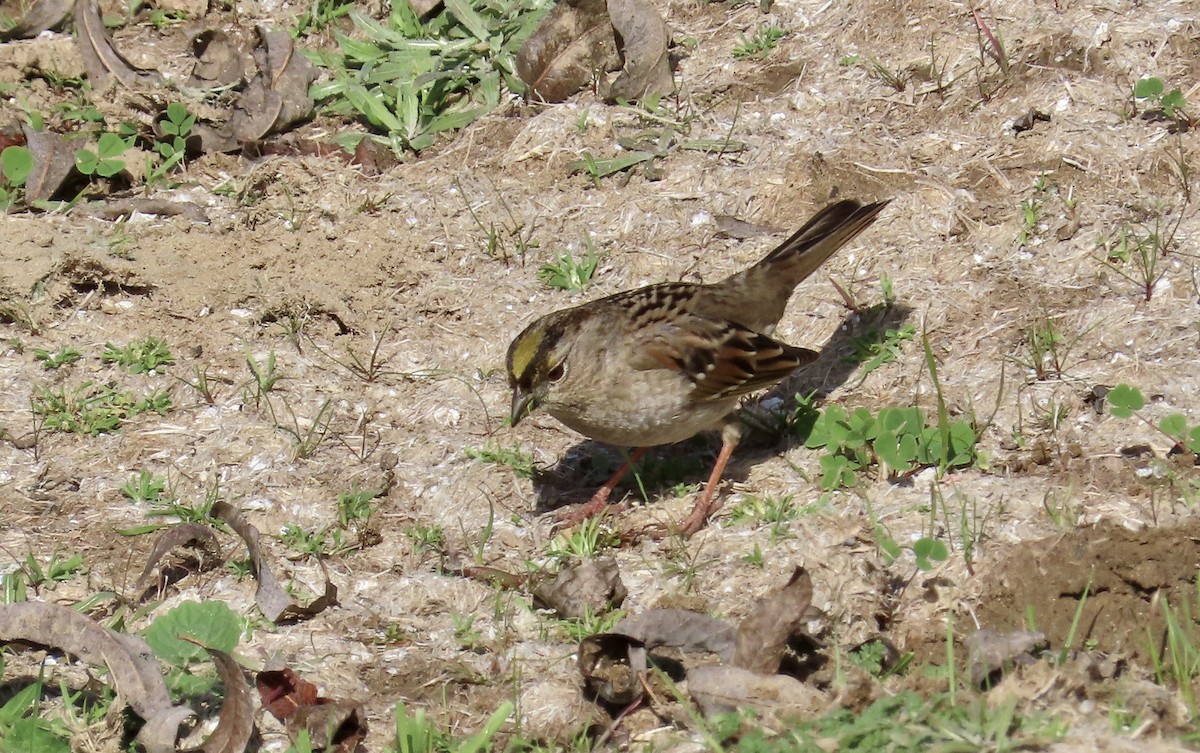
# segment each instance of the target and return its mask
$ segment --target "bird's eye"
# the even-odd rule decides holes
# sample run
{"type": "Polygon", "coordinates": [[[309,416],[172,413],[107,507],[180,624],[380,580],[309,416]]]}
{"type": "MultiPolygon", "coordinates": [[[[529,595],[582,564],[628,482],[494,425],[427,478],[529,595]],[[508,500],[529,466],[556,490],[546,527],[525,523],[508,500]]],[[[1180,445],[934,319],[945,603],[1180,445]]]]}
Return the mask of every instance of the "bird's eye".
{"type": "Polygon", "coordinates": [[[566,369],[565,362],[561,363],[548,373],[547,378],[550,382],[559,382],[565,375],[566,369]]]}

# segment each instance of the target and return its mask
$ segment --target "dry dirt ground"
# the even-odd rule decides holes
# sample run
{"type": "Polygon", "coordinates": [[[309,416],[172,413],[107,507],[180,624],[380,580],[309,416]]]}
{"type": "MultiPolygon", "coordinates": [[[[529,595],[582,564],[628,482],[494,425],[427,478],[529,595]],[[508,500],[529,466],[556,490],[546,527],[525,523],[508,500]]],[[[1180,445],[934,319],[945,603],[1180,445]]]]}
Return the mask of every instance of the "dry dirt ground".
{"type": "MultiPolygon", "coordinates": [[[[737,241],[720,236],[712,217],[723,214],[788,230],[833,196],[894,199],[879,221],[800,289],[777,335],[794,344],[825,348],[822,359],[771,394],[784,402],[817,389],[825,405],[937,407],[919,336],[927,334],[950,413],[977,421],[985,462],[940,479],[928,470],[900,484],[865,476],[855,489],[821,493],[817,452],[787,439],[752,442],[732,462],[723,513],[691,541],[645,540],[611,549],[627,588],[626,612],[679,603],[735,619],[800,564],[813,575],[818,640],[830,653],[882,634],[922,665],[944,661],[948,623],[961,661],[975,626],[1015,629],[1033,622],[1055,649],[1065,645],[1084,589],[1090,592],[1073,642],[1121,671],[1041,668],[1012,676],[991,693],[1017,693],[1024,710],[1056,713],[1071,726],[1054,750],[1170,750],[1193,725],[1177,694],[1154,690],[1150,646],[1161,638],[1161,600],[1195,603],[1200,533],[1193,471],[1166,458],[1172,443],[1146,423],[1100,414],[1087,399],[1095,385],[1136,384],[1150,397],[1146,418],[1180,412],[1200,423],[1196,183],[1197,137],[1134,109],[1132,83],[1151,74],[1200,103],[1200,7],[1190,0],[995,0],[980,10],[1012,61],[1005,71],[991,58],[968,4],[937,0],[778,0],[766,15],[755,5],[672,0],[659,5],[677,40],[691,40],[675,74],[681,92],[662,106],[696,138],[737,138],[749,147],[736,155],[672,150],[655,181],[636,171],[594,183],[566,168],[582,152],[616,155],[616,139],[655,125],[628,107],[605,106],[586,91],[561,106],[507,105],[437,147],[373,177],[332,158],[209,156],[189,162],[179,187],[162,195],[201,202],[210,222],[139,217],[120,225],[65,215],[14,213],[0,220],[0,549],[5,560],[80,552],[89,574],[39,595],[58,602],[133,586],[152,540],[117,532],[146,523],[148,507],[129,502],[120,487],[141,470],[167,477],[180,500],[197,505],[214,486],[269,537],[291,524],[313,530],[336,524],[338,492],[380,486],[391,463],[394,479],[357,547],[326,560],[342,603],[306,623],[255,630],[238,651],[249,667],[282,661],[336,696],[361,700],[373,729],[367,749],[381,749],[396,700],[423,706],[458,733],[474,730],[504,698],[517,701],[521,736],[560,745],[603,714],[581,696],[572,640],[531,607],[527,595],[448,573],[417,534],[440,528],[445,547],[511,573],[544,563],[553,538],[547,509],[584,498],[620,455],[587,442],[543,416],[506,429],[509,396],[502,365],[508,340],[537,314],[652,281],[717,279],[759,258],[779,236],[737,241]],[[29,405],[35,391],[91,381],[133,390],[169,389],[174,406],[95,437],[39,430],[29,405]],[[882,279],[891,278],[898,304],[890,315],[917,327],[897,359],[862,378],[843,358],[875,320],[849,310],[831,277],[863,308],[880,302],[882,279]],[[1125,228],[1171,238],[1147,297],[1134,262],[1106,265],[1102,242],[1125,228]],[[602,260],[593,285],[581,294],[553,290],[537,279],[538,268],[590,236],[602,260]],[[162,336],[177,359],[159,375],[130,376],[98,358],[105,344],[162,336]],[[952,546],[949,560],[919,573],[910,553],[887,565],[876,543],[876,520],[902,545],[931,534],[952,546]],[[747,497],[786,497],[806,511],[778,535],[765,523],[726,517],[747,497]],[[467,453],[482,448],[518,448],[555,474],[535,481],[467,453]],[[734,60],[733,45],[772,19],[788,34],[764,60],[734,60]],[[1028,333],[1049,322],[1060,336],[1061,368],[1033,370],[1028,333]],[[281,379],[266,402],[253,400],[248,362],[272,358],[281,379]],[[72,348],[84,359],[58,371],[45,370],[34,351],[72,348]],[[383,367],[369,380],[351,366],[376,350],[383,367]],[[212,384],[212,405],[185,383],[203,372],[212,384]],[[1050,117],[1019,133],[1012,123],[1034,108],[1050,117]],[[1027,227],[1023,205],[1041,207],[1027,227]],[[900,91],[873,64],[901,78],[900,91]]],[[[676,474],[652,484],[623,522],[636,525],[679,519],[690,504],[713,455],[715,439],[652,455],[676,474]]],[[[184,600],[220,600],[253,615],[253,586],[223,570],[172,586],[154,614],[184,600]]],[[[204,24],[288,23],[304,7],[245,4],[204,24]]],[[[626,719],[624,737],[633,745],[687,737],[643,710],[626,719]]],[[[311,591],[320,581],[316,563],[270,538],[284,574],[311,591]]],[[[936,688],[914,672],[872,692],[936,688]]],[[[169,49],[181,29],[136,32],[169,49]]],[[[53,104],[44,80],[26,82],[34,103],[53,104]]],[[[321,117],[304,132],[317,135],[352,126],[321,117]]]]}

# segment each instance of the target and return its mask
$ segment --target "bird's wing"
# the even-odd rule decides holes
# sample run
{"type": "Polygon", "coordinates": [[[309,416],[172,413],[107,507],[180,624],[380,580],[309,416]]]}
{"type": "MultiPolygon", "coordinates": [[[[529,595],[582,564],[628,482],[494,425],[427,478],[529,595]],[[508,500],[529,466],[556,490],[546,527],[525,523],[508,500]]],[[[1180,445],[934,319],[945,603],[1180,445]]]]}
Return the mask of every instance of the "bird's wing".
{"type": "Polygon", "coordinates": [[[670,318],[643,324],[635,334],[633,366],[638,369],[669,369],[686,376],[694,385],[692,399],[713,400],[743,395],[779,382],[794,370],[815,360],[819,354],[813,351],[784,344],[733,322],[712,319],[689,313],[678,312],[670,318]]]}

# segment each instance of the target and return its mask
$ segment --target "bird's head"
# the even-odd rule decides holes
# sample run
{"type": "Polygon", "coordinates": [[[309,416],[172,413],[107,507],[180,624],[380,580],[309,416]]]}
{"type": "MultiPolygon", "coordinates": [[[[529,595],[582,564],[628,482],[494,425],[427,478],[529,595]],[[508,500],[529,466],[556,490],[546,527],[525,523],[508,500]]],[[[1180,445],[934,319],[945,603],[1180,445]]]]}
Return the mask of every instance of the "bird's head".
{"type": "Polygon", "coordinates": [[[542,317],[531,324],[513,340],[508,350],[506,362],[509,384],[513,391],[511,414],[511,425],[515,425],[539,407],[556,405],[559,391],[571,380],[570,353],[582,323],[589,315],[578,307],[555,312],[542,317]]]}

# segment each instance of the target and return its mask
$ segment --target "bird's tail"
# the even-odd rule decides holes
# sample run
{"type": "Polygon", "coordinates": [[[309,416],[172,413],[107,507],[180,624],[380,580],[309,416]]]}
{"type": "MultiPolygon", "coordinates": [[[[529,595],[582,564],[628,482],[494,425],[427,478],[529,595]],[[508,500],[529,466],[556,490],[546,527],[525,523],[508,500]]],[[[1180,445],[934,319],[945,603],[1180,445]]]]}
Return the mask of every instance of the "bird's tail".
{"type": "Polygon", "coordinates": [[[750,291],[761,291],[762,297],[755,302],[772,324],[780,319],[794,288],[844,245],[872,224],[890,200],[864,204],[854,199],[845,199],[833,203],[816,212],[809,221],[755,265],[728,279],[724,284],[743,287],[750,291]]]}

